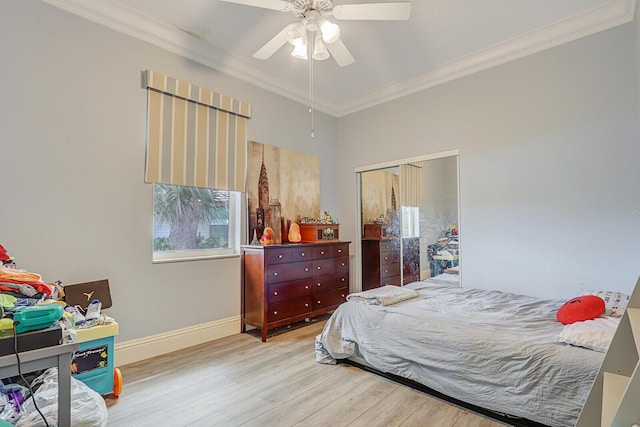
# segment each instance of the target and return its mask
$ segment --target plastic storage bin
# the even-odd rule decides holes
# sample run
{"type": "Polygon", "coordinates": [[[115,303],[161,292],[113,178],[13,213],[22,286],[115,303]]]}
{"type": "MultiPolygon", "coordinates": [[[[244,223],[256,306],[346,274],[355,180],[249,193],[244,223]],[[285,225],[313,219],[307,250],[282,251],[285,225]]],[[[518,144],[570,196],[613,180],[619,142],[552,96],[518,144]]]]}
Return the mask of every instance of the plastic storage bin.
{"type": "Polygon", "coordinates": [[[101,395],[112,394],[116,397],[120,395],[122,388],[122,377],[119,369],[114,367],[114,338],[118,333],[118,324],[114,321],[112,324],[95,326],[91,328],[76,330],[80,348],[75,353],[72,362],[72,373],[75,378],[83,382],[101,395]]]}

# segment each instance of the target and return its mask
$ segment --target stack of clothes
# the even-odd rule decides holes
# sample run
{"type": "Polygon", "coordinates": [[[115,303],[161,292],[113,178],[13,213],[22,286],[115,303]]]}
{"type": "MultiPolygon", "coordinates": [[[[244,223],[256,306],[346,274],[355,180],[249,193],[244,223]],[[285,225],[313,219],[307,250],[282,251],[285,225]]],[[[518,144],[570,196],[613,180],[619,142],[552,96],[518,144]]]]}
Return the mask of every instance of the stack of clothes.
{"type": "Polygon", "coordinates": [[[48,284],[44,282],[39,274],[16,268],[13,257],[9,256],[6,249],[0,244],[0,306],[5,310],[11,309],[15,306],[21,306],[34,305],[45,300],[57,300],[59,295],[63,295],[62,291],[62,287],[55,284],[48,284]]]}
{"type": "Polygon", "coordinates": [[[39,274],[34,273],[18,269],[2,267],[0,269],[0,293],[12,296],[19,300],[26,300],[25,305],[33,305],[46,299],[57,299],[58,294],[58,290],[56,286],[44,282],[39,274]]]}

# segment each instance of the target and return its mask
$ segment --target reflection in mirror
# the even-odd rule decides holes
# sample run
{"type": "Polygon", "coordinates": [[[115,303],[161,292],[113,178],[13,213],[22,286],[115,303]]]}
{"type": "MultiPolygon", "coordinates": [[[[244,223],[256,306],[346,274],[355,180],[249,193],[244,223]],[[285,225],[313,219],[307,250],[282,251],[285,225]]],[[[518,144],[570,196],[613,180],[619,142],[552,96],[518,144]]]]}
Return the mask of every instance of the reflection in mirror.
{"type": "Polygon", "coordinates": [[[362,272],[362,289],[366,290],[390,284],[400,285],[401,276],[400,269],[400,254],[399,233],[400,221],[396,196],[400,188],[398,167],[364,172],[360,174],[361,190],[361,209],[362,239],[361,246],[363,255],[362,272]]]}
{"type": "Polygon", "coordinates": [[[437,276],[438,280],[459,283],[459,262],[458,203],[458,157],[445,157],[421,162],[420,177],[421,183],[419,204],[420,254],[420,279],[423,280],[437,276]]]}
{"type": "Polygon", "coordinates": [[[427,280],[459,284],[458,188],[458,156],[451,156],[402,162],[394,166],[381,169],[360,171],[361,240],[360,257],[362,268],[362,291],[386,285],[400,286],[419,280],[427,280]]]}

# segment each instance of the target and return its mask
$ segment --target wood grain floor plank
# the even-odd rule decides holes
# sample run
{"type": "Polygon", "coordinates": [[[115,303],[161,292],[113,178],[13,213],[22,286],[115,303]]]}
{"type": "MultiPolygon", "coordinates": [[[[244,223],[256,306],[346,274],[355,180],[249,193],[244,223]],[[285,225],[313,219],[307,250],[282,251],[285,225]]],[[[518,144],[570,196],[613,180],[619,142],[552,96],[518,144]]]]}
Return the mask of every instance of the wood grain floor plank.
{"type": "Polygon", "coordinates": [[[311,427],[333,425],[337,422],[341,425],[347,425],[360,416],[383,399],[393,391],[399,387],[399,385],[383,379],[383,378],[372,376],[345,393],[329,405],[321,408],[309,408],[309,415],[298,423],[296,425],[311,427]],[[336,418],[336,414],[340,414],[340,418],[336,418]]]}
{"type": "Polygon", "coordinates": [[[391,392],[387,397],[353,421],[347,425],[350,427],[369,427],[379,425],[394,427],[402,425],[413,413],[423,405],[425,401],[425,394],[405,386],[401,386],[391,392]]]}
{"type": "Polygon", "coordinates": [[[290,425],[300,425],[309,415],[311,410],[318,410],[329,407],[333,411],[332,404],[354,388],[367,380],[367,376],[355,368],[344,365],[339,367],[327,366],[334,372],[323,373],[322,380],[307,389],[290,400],[280,400],[278,405],[271,410],[264,412],[247,422],[244,426],[252,426],[256,427],[267,426],[279,427],[283,425],[283,419],[290,425]]]}
{"type": "Polygon", "coordinates": [[[322,330],[325,320],[315,320],[272,331],[266,344],[261,342],[259,332],[251,331],[122,367],[123,391],[119,398],[107,398],[109,427],[175,427],[242,426],[251,427],[274,426],[323,426],[375,427],[379,426],[482,427],[497,427],[501,424],[441,401],[421,392],[350,365],[323,365],[315,362],[314,339],[322,330]]]}
{"type": "Polygon", "coordinates": [[[403,427],[422,427],[428,425],[431,427],[450,427],[454,426],[457,420],[462,416],[463,412],[461,409],[447,403],[432,398],[424,401],[422,405],[407,418],[404,422],[400,424],[403,427]]]}
{"type": "Polygon", "coordinates": [[[456,421],[453,427],[503,427],[508,425],[494,420],[480,417],[475,414],[469,412],[467,413],[463,413],[456,421]]]}

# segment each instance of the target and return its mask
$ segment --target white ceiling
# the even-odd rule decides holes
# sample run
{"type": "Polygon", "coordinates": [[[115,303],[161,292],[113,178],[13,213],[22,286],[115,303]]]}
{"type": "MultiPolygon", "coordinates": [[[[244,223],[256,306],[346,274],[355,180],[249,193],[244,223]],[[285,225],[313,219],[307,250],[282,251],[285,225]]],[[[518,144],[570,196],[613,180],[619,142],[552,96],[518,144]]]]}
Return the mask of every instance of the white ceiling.
{"type": "MultiPolygon", "coordinates": [[[[340,68],[332,58],[315,62],[314,95],[316,108],[338,117],[530,54],[631,21],[634,17],[636,0],[413,0],[411,16],[408,21],[337,21],[341,28],[341,38],[356,60],[354,64],[340,68]]],[[[288,44],[266,61],[253,59],[251,55],[284,27],[296,20],[293,14],[212,0],[42,0],[51,4],[190,58],[305,104],[309,98],[308,62],[291,57],[288,44]]],[[[334,4],[382,2],[378,0],[334,0],[334,4]]]]}

